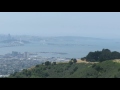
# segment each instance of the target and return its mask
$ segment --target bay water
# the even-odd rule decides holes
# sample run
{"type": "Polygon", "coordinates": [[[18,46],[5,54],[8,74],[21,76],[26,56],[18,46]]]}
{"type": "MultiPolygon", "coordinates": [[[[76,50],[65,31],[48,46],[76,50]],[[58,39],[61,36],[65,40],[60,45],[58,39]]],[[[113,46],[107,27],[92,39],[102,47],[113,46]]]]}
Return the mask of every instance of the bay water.
{"type": "Polygon", "coordinates": [[[56,40],[46,41],[46,40],[39,42],[35,42],[28,44],[24,44],[26,45],[22,46],[6,47],[0,48],[0,55],[3,55],[8,53],[12,53],[12,51],[15,51],[23,53],[26,52],[36,53],[37,52],[43,52],[39,54],[41,55],[39,56],[46,57],[53,57],[70,58],[80,58],[86,56],[89,52],[94,51],[92,52],[99,50],[101,51],[103,48],[106,49],[110,49],[112,51],[116,51],[120,52],[120,44],[119,40],[110,40],[94,39],[68,39],[66,40],[62,39],[58,39],[60,40],[56,40]],[[62,53],[64,54],[59,54],[62,53]]]}

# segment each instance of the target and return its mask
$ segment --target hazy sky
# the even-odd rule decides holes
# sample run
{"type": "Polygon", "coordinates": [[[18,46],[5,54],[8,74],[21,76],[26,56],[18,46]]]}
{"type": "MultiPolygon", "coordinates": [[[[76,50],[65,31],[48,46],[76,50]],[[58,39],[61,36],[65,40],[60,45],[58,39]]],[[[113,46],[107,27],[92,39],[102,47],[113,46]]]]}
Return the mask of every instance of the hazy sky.
{"type": "Polygon", "coordinates": [[[89,37],[108,38],[120,38],[120,12],[0,12],[0,34],[8,34],[15,35],[15,34],[19,35],[23,34],[26,35],[30,35],[47,36],[82,36],[89,37]]]}

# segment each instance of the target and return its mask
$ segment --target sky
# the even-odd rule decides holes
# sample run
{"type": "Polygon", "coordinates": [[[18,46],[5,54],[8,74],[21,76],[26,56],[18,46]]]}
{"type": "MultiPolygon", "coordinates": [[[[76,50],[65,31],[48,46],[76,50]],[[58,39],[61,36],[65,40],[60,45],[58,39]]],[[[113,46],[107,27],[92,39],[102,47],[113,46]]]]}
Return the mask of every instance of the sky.
{"type": "Polygon", "coordinates": [[[82,36],[86,37],[105,38],[120,38],[120,12],[0,12],[0,34],[8,34],[10,33],[12,35],[24,35],[41,36],[82,36]]]}

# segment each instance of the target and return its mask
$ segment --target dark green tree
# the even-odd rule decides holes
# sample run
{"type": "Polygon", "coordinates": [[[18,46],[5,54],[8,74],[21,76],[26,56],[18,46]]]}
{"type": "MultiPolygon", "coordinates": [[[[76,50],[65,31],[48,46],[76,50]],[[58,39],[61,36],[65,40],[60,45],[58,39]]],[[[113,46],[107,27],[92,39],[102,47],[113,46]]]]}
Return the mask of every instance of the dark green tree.
{"type": "Polygon", "coordinates": [[[72,60],[74,64],[75,63],[77,62],[77,59],[74,59],[72,60]]]}
{"type": "Polygon", "coordinates": [[[53,65],[56,65],[56,62],[53,62],[53,65]]]}
{"type": "MultiPolygon", "coordinates": [[[[98,61],[102,62],[102,61],[116,59],[120,59],[120,53],[115,51],[113,52],[112,52],[108,49],[102,49],[102,51],[89,52],[87,56],[85,57],[83,57],[87,60],[85,61],[92,61],[90,62],[98,61]]],[[[83,59],[84,58],[82,58],[82,59],[83,59]]]]}
{"type": "Polygon", "coordinates": [[[51,65],[51,62],[47,61],[45,63],[46,66],[51,65]]]}
{"type": "Polygon", "coordinates": [[[39,67],[39,65],[36,65],[36,67],[39,67]]]}
{"type": "Polygon", "coordinates": [[[70,60],[69,63],[71,66],[73,64],[72,60],[70,60]]]}
{"type": "Polygon", "coordinates": [[[73,69],[74,73],[78,68],[77,66],[73,69]]]}

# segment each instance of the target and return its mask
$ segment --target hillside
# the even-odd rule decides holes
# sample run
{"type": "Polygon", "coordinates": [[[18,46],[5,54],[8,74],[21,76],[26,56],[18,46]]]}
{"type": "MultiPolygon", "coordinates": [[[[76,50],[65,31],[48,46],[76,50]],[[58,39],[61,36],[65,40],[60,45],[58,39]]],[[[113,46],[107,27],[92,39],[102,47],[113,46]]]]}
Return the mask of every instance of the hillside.
{"type": "Polygon", "coordinates": [[[25,69],[21,72],[16,72],[18,73],[11,74],[9,78],[120,78],[120,65],[119,60],[107,60],[102,62],[96,63],[83,63],[85,62],[79,63],[63,63],[47,65],[37,65],[34,67],[29,69],[25,69]]]}

